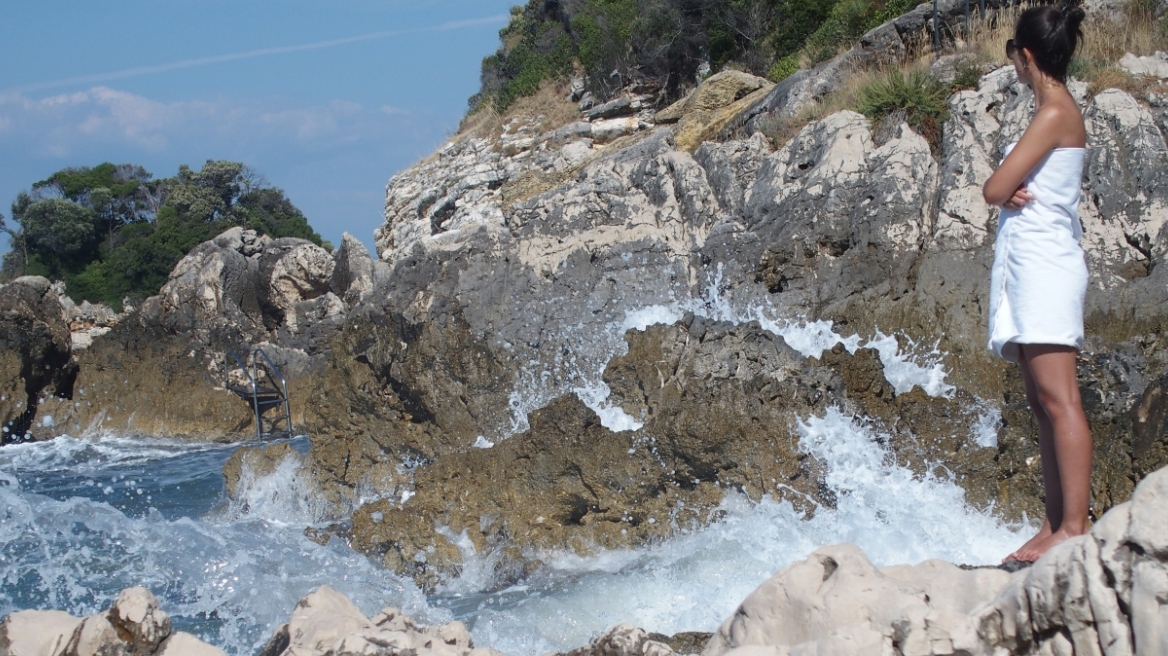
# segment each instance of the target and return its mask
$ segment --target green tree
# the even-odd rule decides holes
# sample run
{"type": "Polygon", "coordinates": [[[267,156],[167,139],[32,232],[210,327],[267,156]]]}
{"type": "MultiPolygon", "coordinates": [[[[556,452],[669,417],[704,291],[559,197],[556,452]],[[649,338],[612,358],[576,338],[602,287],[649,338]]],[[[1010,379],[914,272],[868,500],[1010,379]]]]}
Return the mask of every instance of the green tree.
{"type": "Polygon", "coordinates": [[[8,235],[11,249],[4,255],[2,265],[0,269],[0,280],[9,280],[24,274],[25,268],[26,250],[24,246],[23,234],[18,230],[8,225],[5,220],[4,215],[0,213],[0,231],[8,235]]]}
{"type": "Polygon", "coordinates": [[[63,199],[46,199],[31,202],[24,207],[19,215],[14,217],[21,225],[26,250],[29,254],[26,263],[27,272],[54,278],[60,278],[83,269],[93,257],[96,217],[93,211],[75,202],[63,199]]]}
{"type": "Polygon", "coordinates": [[[160,181],[153,180],[152,174],[141,166],[126,164],[116,165],[106,162],[93,167],[70,167],[57,172],[45,180],[35,183],[32,188],[32,195],[36,198],[66,198],[94,211],[97,215],[96,234],[105,238],[107,251],[114,249],[116,232],[123,226],[132,223],[152,220],[158,209],[161,199],[160,181]]]}
{"type": "Polygon", "coordinates": [[[303,214],[279,189],[270,186],[257,172],[238,162],[209,160],[198,171],[182,164],[174,177],[156,180],[142,167],[104,163],[94,167],[66,168],[33,185],[31,192],[22,192],[12,204],[11,216],[20,229],[11,228],[0,219],[0,231],[8,233],[14,250],[4,257],[4,274],[9,277],[28,272],[66,280],[69,295],[76,300],[102,301],[119,308],[123,297],[144,297],[158,292],[179,260],[195,246],[234,226],[244,226],[274,237],[297,237],[324,244],[303,214]]]}

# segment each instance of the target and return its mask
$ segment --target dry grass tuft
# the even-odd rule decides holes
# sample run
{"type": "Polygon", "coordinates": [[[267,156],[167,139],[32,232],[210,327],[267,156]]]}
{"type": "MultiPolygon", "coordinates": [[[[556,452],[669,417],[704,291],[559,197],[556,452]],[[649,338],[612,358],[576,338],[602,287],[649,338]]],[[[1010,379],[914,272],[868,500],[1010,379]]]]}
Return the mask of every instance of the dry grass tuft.
{"type": "MultiPolygon", "coordinates": [[[[1127,52],[1140,56],[1168,50],[1168,19],[1156,19],[1152,0],[1129,0],[1122,21],[1113,22],[1089,19],[1083,23],[1084,38],[1069,73],[1073,76],[1088,83],[1091,97],[1106,88],[1118,88],[1141,97],[1151,90],[1164,88],[1168,85],[1130,75],[1118,67],[1118,60],[1127,52]]],[[[1004,47],[1006,40],[1013,37],[1014,27],[1020,15],[1029,5],[1002,8],[988,15],[986,21],[972,20],[970,35],[950,51],[975,55],[967,70],[960,70],[951,90],[976,87],[977,69],[984,65],[1003,66],[1008,64],[1004,47]]],[[[761,125],[761,130],[776,147],[781,147],[807,125],[838,111],[859,108],[866,92],[888,75],[888,67],[853,70],[838,90],[794,117],[774,119],[761,125]]],[[[923,38],[899,67],[906,73],[928,67],[934,59],[931,43],[923,38]]]]}
{"type": "MultiPolygon", "coordinates": [[[[1129,0],[1124,9],[1122,19],[1117,21],[1087,19],[1082,26],[1084,37],[1069,71],[1071,76],[1087,82],[1090,96],[1108,88],[1119,88],[1135,94],[1141,94],[1147,90],[1149,82],[1134,77],[1118,68],[1117,63],[1126,52],[1141,56],[1168,50],[1168,23],[1155,17],[1155,6],[1146,0],[1129,0]]],[[[1026,6],[1002,8],[992,17],[983,22],[975,23],[965,47],[998,66],[1009,64],[1004,49],[1005,40],[1012,38],[1016,21],[1026,6]]]]}
{"type": "Polygon", "coordinates": [[[856,108],[859,104],[863,91],[874,83],[885,73],[881,70],[871,69],[856,69],[847,76],[839,88],[820,101],[806,108],[793,117],[772,119],[761,124],[760,129],[771,141],[776,148],[780,148],[806,126],[839,111],[856,108]]]}
{"type": "Polygon", "coordinates": [[[463,119],[455,139],[474,138],[486,138],[497,141],[510,121],[515,121],[521,125],[533,125],[533,135],[551,131],[580,119],[581,114],[575,104],[566,99],[570,91],[567,83],[545,80],[535,94],[519,98],[501,114],[487,103],[463,119]]]}

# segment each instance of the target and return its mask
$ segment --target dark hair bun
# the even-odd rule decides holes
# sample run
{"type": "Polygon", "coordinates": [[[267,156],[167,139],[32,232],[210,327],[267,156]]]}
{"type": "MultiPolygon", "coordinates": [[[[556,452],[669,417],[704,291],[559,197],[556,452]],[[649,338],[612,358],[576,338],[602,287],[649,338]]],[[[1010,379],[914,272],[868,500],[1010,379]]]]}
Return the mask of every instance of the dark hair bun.
{"type": "Polygon", "coordinates": [[[1064,22],[1064,29],[1069,36],[1077,40],[1082,38],[1080,28],[1081,24],[1086,17],[1085,11],[1079,6],[1078,2],[1066,2],[1060,8],[1064,22]]]}
{"type": "Polygon", "coordinates": [[[1068,68],[1078,43],[1082,38],[1081,25],[1086,16],[1084,10],[1072,1],[1057,6],[1049,5],[1034,7],[1023,12],[1018,21],[1015,31],[1015,42],[1019,48],[1029,49],[1038,68],[1047,74],[1061,81],[1065,81],[1068,68]]]}

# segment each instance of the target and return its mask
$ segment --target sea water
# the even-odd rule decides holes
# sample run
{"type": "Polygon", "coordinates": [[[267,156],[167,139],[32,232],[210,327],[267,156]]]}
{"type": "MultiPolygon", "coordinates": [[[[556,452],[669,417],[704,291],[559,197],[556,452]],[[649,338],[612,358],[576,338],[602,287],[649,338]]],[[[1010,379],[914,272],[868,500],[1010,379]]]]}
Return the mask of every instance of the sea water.
{"type": "MultiPolygon", "coordinates": [[[[305,529],[329,522],[328,511],[310,496],[291,459],[268,476],[243,475],[238,501],[227,500],[220,469],[238,445],[184,444],[138,436],[70,437],[0,448],[0,615],[26,608],[56,608],[81,616],[104,610],[122,588],[142,584],[158,596],[177,628],[191,632],[235,655],[254,655],[302,597],[325,583],[348,595],[368,616],[392,604],[426,624],[460,619],[470,627],[476,644],[519,655],[574,648],[621,621],[659,632],[712,631],[764,579],[826,544],[856,542],[878,566],[937,558],[968,564],[992,564],[1019,544],[1022,530],[966,505],[963,491],[939,471],[921,476],[897,465],[872,424],[832,407],[820,415],[800,418],[800,447],[826,466],[826,481],[838,502],[807,517],[786,503],[764,498],[758,503],[730,490],[708,525],[640,549],[602,552],[586,557],[566,552],[532,554],[546,565],[528,579],[500,591],[491,574],[494,555],[476,553],[464,543],[465,568],[430,596],[334,538],[323,546],[305,537],[305,529]]],[[[891,384],[900,392],[917,384],[933,395],[950,394],[937,352],[901,348],[898,340],[881,334],[868,340],[836,334],[829,322],[779,322],[758,308],[736,313],[708,298],[702,303],[641,308],[610,328],[610,334],[676,320],[684,311],[736,322],[757,321],[809,356],[841,343],[850,350],[869,345],[879,351],[891,384]]],[[[598,367],[591,366],[568,381],[614,430],[637,430],[640,425],[608,401],[598,367]]],[[[968,439],[971,445],[991,446],[999,417],[984,408],[968,439]]],[[[539,407],[540,398],[513,399],[513,406],[539,407]]],[[[538,397],[548,392],[537,376],[530,376],[538,397]]],[[[506,436],[493,436],[477,444],[481,449],[506,436]]],[[[308,439],[298,438],[291,446],[306,451],[308,439]]]]}

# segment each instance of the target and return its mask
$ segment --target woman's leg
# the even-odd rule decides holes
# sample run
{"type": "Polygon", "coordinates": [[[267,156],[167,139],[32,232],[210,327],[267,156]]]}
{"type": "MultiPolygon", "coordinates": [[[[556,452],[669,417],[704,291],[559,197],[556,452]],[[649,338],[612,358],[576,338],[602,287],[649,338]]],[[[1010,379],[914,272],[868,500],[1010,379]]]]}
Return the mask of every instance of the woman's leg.
{"type": "Polygon", "coordinates": [[[1020,351],[1018,362],[1024,383],[1027,401],[1037,425],[1045,493],[1045,518],[1039,532],[1017,550],[1006,557],[1003,561],[1018,560],[1020,552],[1029,552],[1035,545],[1044,540],[1052,534],[1052,517],[1056,523],[1061,523],[1062,509],[1061,483],[1057,466],[1052,428],[1049,418],[1040,404],[1037,387],[1025,356],[1025,352],[1020,351]]]}
{"type": "Polygon", "coordinates": [[[1050,534],[1015,553],[1018,560],[1036,560],[1052,547],[1072,536],[1087,532],[1090,497],[1090,481],[1092,465],[1092,440],[1086,417],[1082,409],[1076,373],[1076,350],[1070,347],[1051,345],[1022,345],[1021,351],[1034,388],[1036,401],[1048,420],[1050,439],[1043,440],[1040,426],[1040,441],[1050,534]]]}

